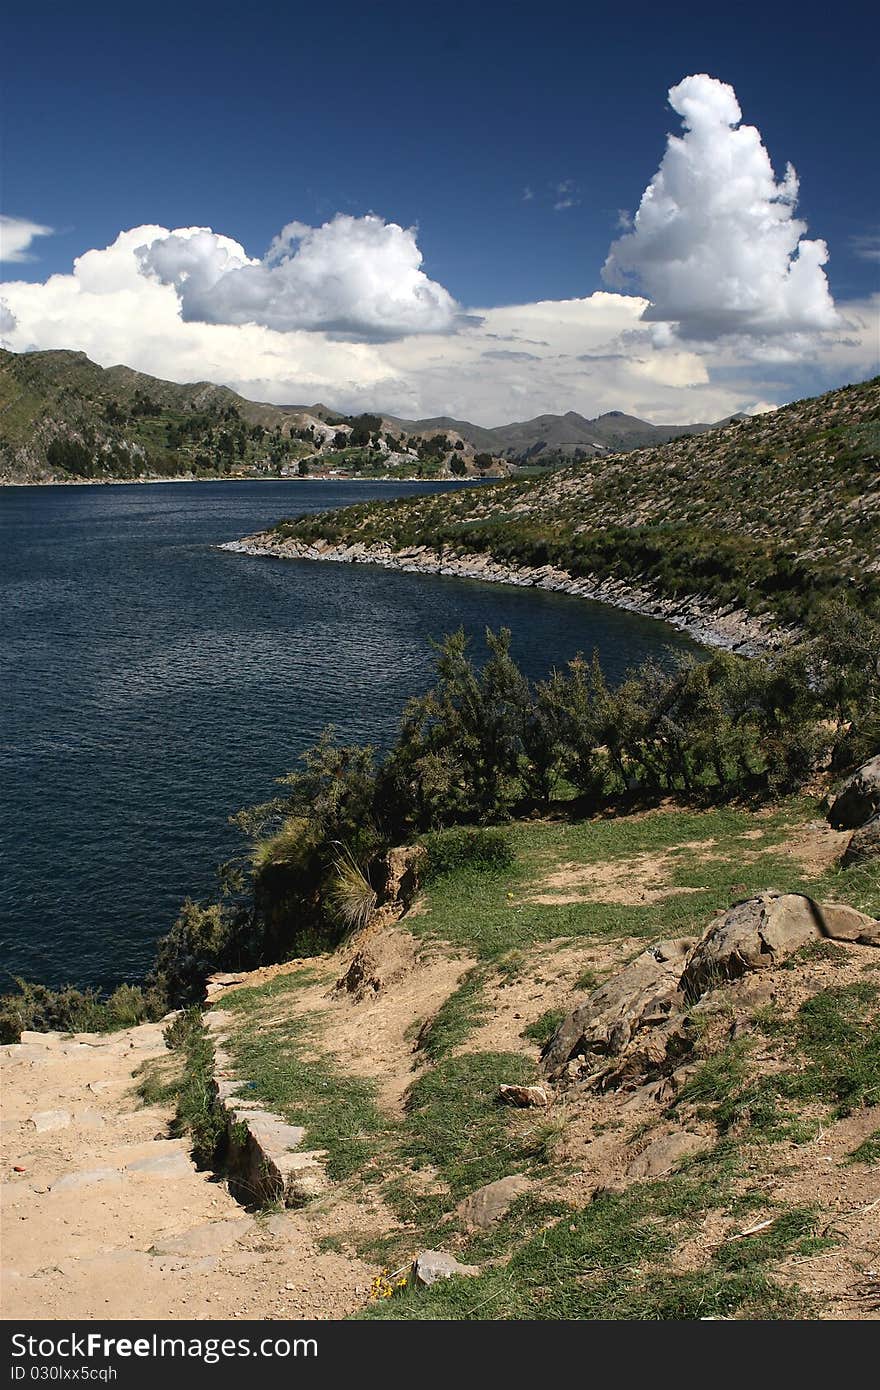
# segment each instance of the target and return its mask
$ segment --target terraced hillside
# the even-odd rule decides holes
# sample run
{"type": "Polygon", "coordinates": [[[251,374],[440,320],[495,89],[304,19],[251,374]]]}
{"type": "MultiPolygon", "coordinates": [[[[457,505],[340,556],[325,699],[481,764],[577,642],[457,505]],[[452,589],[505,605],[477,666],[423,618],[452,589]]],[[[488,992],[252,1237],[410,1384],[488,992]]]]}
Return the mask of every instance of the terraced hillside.
{"type": "Polygon", "coordinates": [[[541,478],[423,499],[366,504],[276,525],[273,540],[385,546],[395,553],[426,546],[448,557],[478,556],[533,569],[548,565],[577,577],[614,578],[666,597],[701,594],[717,606],[741,607],[784,623],[816,621],[825,599],[842,599],[873,613],[880,609],[880,377],[694,437],[679,438],[660,447],[591,459],[541,478]]]}

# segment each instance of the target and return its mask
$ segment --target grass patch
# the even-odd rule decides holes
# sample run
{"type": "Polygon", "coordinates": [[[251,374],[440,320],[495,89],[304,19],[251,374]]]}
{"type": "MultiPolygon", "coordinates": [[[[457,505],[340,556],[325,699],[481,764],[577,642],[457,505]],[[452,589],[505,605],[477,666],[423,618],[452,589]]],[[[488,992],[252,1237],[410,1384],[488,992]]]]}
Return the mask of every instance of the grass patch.
{"type": "Polygon", "coordinates": [[[781,964],[781,968],[791,970],[802,964],[814,962],[830,963],[839,966],[845,965],[850,957],[844,947],[830,940],[820,939],[806,943],[781,964]]]}
{"type": "Polygon", "coordinates": [[[803,1140],[809,1136],[795,1113],[782,1107],[784,1079],[781,1075],[765,1076],[756,1073],[751,1057],[754,1046],[752,1039],[740,1038],[705,1060],[676,1097],[674,1106],[693,1101],[699,1116],[715,1123],[721,1135],[749,1133],[751,1137],[771,1141],[787,1139],[803,1140]]]}
{"type": "Polygon", "coordinates": [[[795,1206],[784,1210],[767,1229],[747,1238],[726,1242],[715,1252],[714,1263],[719,1269],[727,1271],[741,1271],[794,1254],[803,1256],[814,1254],[833,1247],[836,1242],[833,1238],[816,1233],[820,1214],[815,1206],[795,1206]]]}
{"type": "Polygon", "coordinates": [[[549,1009],[521,1031],[521,1036],[537,1043],[539,1047],[543,1047],[555,1033],[560,1024],[566,1016],[566,1011],[562,1009],[549,1009]]]}
{"type": "Polygon", "coordinates": [[[864,980],[844,987],[823,990],[806,1001],[799,1010],[796,1021],[796,1040],[807,1061],[805,1069],[789,1083],[788,1094],[800,1098],[816,1097],[833,1104],[837,1115],[843,1116],[864,1105],[875,1103],[880,1093],[880,1016],[877,1009],[878,987],[864,980]]]}
{"type": "Polygon", "coordinates": [[[515,1126],[522,1118],[497,1102],[498,1090],[501,1083],[527,1084],[535,1078],[535,1067],[518,1053],[470,1053],[444,1059],[415,1081],[408,1094],[403,1153],[415,1166],[434,1165],[449,1188],[454,1203],[481,1186],[527,1166],[534,1151],[534,1137],[529,1128],[515,1126]]]}
{"type": "Polygon", "coordinates": [[[459,987],[447,998],[427,1027],[420,1035],[420,1047],[432,1061],[438,1061],[463,1042],[488,1016],[488,1003],[485,997],[486,970],[478,966],[467,973],[459,987]]]}
{"type": "Polygon", "coordinates": [[[245,1014],[262,1011],[267,1003],[294,993],[303,988],[320,982],[325,978],[329,979],[332,972],[322,971],[312,966],[308,966],[286,974],[279,974],[264,983],[250,987],[234,989],[224,996],[218,1007],[224,1012],[245,1014]]]}
{"type": "Polygon", "coordinates": [[[459,1256],[463,1262],[476,1264],[508,1254],[511,1249],[522,1244],[555,1224],[563,1215],[571,1218],[576,1209],[568,1203],[559,1200],[548,1201],[533,1193],[526,1193],[517,1198],[503,1218],[495,1223],[488,1231],[474,1234],[469,1237],[459,1256]]]}
{"type": "Polygon", "coordinates": [[[880,1089],[880,1017],[877,1009],[878,987],[862,980],[849,985],[821,990],[803,1003],[793,1019],[786,1019],[771,1008],[757,1011],[753,1018],[765,1037],[776,1039],[781,1055],[797,1064],[766,1075],[757,1072],[752,1058],[755,1043],[749,1038],[738,1038],[703,1062],[675,1099],[674,1106],[694,1102],[701,1117],[713,1120],[722,1134],[750,1132],[753,1137],[771,1141],[790,1139],[800,1143],[812,1136],[811,1126],[790,1105],[817,1102],[832,1106],[835,1117],[845,1116],[861,1106],[875,1103],[880,1089]]]}
{"type": "Polygon", "coordinates": [[[327,1150],[327,1174],[336,1181],[362,1171],[385,1137],[387,1123],[375,1104],[374,1082],[342,1074],[333,1060],[313,1052],[310,1045],[318,1015],[311,1014],[295,1019],[240,1031],[226,1043],[239,1075],[248,1085],[248,1095],[260,1100],[269,1110],[306,1129],[308,1147],[327,1150]]]}
{"type": "Polygon", "coordinates": [[[460,869],[467,868],[483,873],[497,873],[512,867],[514,853],[508,835],[494,829],[464,827],[430,833],[425,837],[426,859],[422,875],[423,881],[429,883],[460,869]]]}
{"type": "Polygon", "coordinates": [[[852,865],[845,869],[837,867],[832,868],[813,883],[814,896],[845,903],[873,917],[880,917],[880,868],[875,864],[852,865]]]}
{"type": "Polygon", "coordinates": [[[142,1064],[134,1074],[138,1079],[135,1091],[142,1103],[146,1106],[163,1105],[178,1099],[181,1088],[183,1068],[183,1058],[177,1053],[164,1058],[151,1060],[142,1064]]]}
{"type": "MultiPolygon", "coordinates": [[[[444,941],[491,961],[555,938],[654,938],[699,934],[715,911],[772,886],[782,891],[830,897],[870,911],[872,898],[863,880],[846,871],[811,879],[794,858],[779,851],[785,837],[816,816],[816,804],[803,798],[791,798],[759,816],[749,807],[727,806],[704,810],[662,809],[639,817],[623,816],[576,822],[519,822],[491,833],[508,841],[512,862],[485,870],[463,860],[452,864],[425,889],[426,911],[411,920],[412,933],[444,941]],[[597,900],[562,904],[541,904],[531,896],[537,884],[561,864],[591,865],[632,859],[641,855],[664,856],[663,871],[670,887],[690,890],[636,906],[597,900]]],[[[876,911],[880,912],[880,888],[878,884],[876,911]]],[[[587,980],[577,988],[591,988],[587,980]]]]}
{"type": "MultiPolygon", "coordinates": [[[[538,1204],[513,1207],[507,1221],[527,1238],[505,1264],[492,1265],[477,1277],[446,1281],[426,1291],[412,1290],[364,1310],[359,1317],[393,1319],[679,1320],[712,1317],[796,1318],[809,1315],[810,1303],[795,1289],[780,1287],[771,1277],[771,1265],[792,1253],[809,1253],[816,1248],[815,1212],[794,1208],[784,1211],[761,1238],[721,1246],[702,1269],[686,1273],[669,1272],[669,1258],[681,1236],[695,1230],[706,1211],[721,1204],[728,1192],[724,1181],[713,1181],[710,1163],[666,1182],[636,1185],[619,1194],[603,1193],[581,1211],[568,1210],[549,1227],[538,1204]]],[[[474,1242],[467,1252],[490,1258],[497,1254],[505,1233],[499,1231],[474,1242]]],[[[730,1153],[721,1151],[722,1174],[728,1170],[730,1153]]]]}
{"type": "Polygon", "coordinates": [[[599,986],[599,978],[596,972],[592,969],[588,967],[583,970],[573,982],[573,988],[576,990],[591,993],[599,986]]]}
{"type": "Polygon", "coordinates": [[[871,1134],[854,1150],[847,1156],[847,1163],[851,1164],[862,1163],[874,1166],[880,1165],[880,1128],[871,1134]]]}

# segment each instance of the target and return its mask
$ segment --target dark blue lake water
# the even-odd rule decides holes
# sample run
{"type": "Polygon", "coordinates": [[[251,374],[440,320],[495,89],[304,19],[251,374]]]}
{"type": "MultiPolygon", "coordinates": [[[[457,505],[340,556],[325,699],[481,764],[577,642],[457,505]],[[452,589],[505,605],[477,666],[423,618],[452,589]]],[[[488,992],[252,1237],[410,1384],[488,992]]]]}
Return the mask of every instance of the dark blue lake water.
{"type": "Polygon", "coordinates": [[[573,598],[446,578],[398,574],[375,568],[249,558],[213,548],[282,517],[373,497],[436,491],[441,484],[222,483],[26,488],[0,488],[0,597],[4,624],[0,764],[3,792],[0,825],[0,991],[14,973],[49,983],[108,984],[141,977],[183,897],[213,894],[215,866],[238,847],[228,815],[271,794],[273,782],[331,721],[347,740],[389,742],[405,701],[432,681],[431,639],[462,626],[479,640],[486,626],[512,628],[514,653],[533,677],[596,647],[612,678],[647,656],[693,645],[666,625],[573,598]]]}

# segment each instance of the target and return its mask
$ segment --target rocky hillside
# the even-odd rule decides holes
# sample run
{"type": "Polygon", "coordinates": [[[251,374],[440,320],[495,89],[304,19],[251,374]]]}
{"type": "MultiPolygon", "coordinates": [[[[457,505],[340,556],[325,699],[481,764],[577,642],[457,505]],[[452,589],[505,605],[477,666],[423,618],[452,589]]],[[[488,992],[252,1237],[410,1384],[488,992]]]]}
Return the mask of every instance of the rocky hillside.
{"type": "MultiPolygon", "coordinates": [[[[669,801],[642,814],[510,823],[501,831],[512,853],[507,865],[412,846],[391,852],[381,908],[336,951],[212,979],[206,1009],[111,1034],[24,1033],[21,1044],[0,1048],[8,1097],[2,1135],[5,1177],[4,1308],[5,1317],[519,1319],[876,1319],[880,1313],[880,1109],[877,1092],[880,1034],[880,881],[870,861],[848,863],[851,830],[831,828],[813,804],[797,798],[760,811],[722,807],[701,811],[669,801]]],[[[851,825],[880,805],[875,763],[844,786],[831,821],[851,825]]]]}
{"type": "Polygon", "coordinates": [[[504,475],[508,470],[491,454],[476,449],[453,430],[406,431],[378,416],[343,417],[322,407],[279,407],[248,401],[227,388],[205,383],[178,385],[118,366],[103,370],[80,352],[55,351],[15,354],[0,350],[0,481],[15,482],[178,477],[271,476],[459,477],[504,475]]]}
{"type": "Polygon", "coordinates": [[[828,598],[876,612],[880,606],[880,377],[793,404],[771,414],[735,421],[699,436],[680,438],[659,447],[594,458],[534,480],[514,481],[450,496],[368,504],[278,524],[275,539],[375,547],[398,554],[426,547],[448,558],[481,556],[531,571],[601,581],[612,579],[667,597],[701,595],[718,608],[743,608],[781,622],[807,623],[828,598]]]}

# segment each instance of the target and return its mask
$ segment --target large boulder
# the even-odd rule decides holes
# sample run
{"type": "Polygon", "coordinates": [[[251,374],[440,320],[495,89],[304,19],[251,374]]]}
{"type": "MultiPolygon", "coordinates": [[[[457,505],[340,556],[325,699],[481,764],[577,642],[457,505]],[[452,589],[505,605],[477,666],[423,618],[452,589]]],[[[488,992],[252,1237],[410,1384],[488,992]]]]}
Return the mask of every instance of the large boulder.
{"type": "Polygon", "coordinates": [[[843,867],[880,860],[880,814],[877,814],[854,832],[841,861],[843,867]]]}
{"type": "Polygon", "coordinates": [[[460,1203],[457,1210],[465,1227],[469,1232],[484,1231],[503,1218],[515,1200],[529,1190],[530,1182],[523,1174],[515,1174],[490,1183],[473,1192],[460,1203]]]}
{"type": "Polygon", "coordinates": [[[737,904],[711,923],[691,953],[681,978],[681,987],[691,1001],[723,981],[736,979],[750,971],[772,968],[812,941],[825,938],[863,944],[880,945],[880,922],[844,905],[816,902],[801,894],[783,894],[770,890],[737,904]]]}
{"type": "Polygon", "coordinates": [[[462,1264],[448,1252],[427,1250],[419,1253],[414,1260],[411,1272],[411,1281],[417,1286],[428,1287],[440,1281],[456,1276],[462,1277],[479,1275],[479,1267],[462,1264]]]}
{"type": "Polygon", "coordinates": [[[861,766],[843,785],[831,807],[828,817],[830,824],[837,830],[858,828],[880,811],[880,753],[861,766]]]}
{"type": "Polygon", "coordinates": [[[674,1011],[679,980],[693,942],[690,938],[662,941],[647,950],[621,972],[594,991],[583,1004],[568,1014],[543,1050],[543,1065],[549,1076],[559,1076],[571,1058],[580,1054],[596,1054],[597,1059],[619,1056],[628,1046],[635,1034],[642,1029],[665,1024],[674,1011]]]}
{"type": "Polygon", "coordinates": [[[630,1163],[627,1170],[627,1176],[636,1179],[651,1179],[663,1176],[685,1159],[710,1147],[712,1142],[704,1136],[685,1131],[678,1131],[657,1138],[630,1163]]]}

